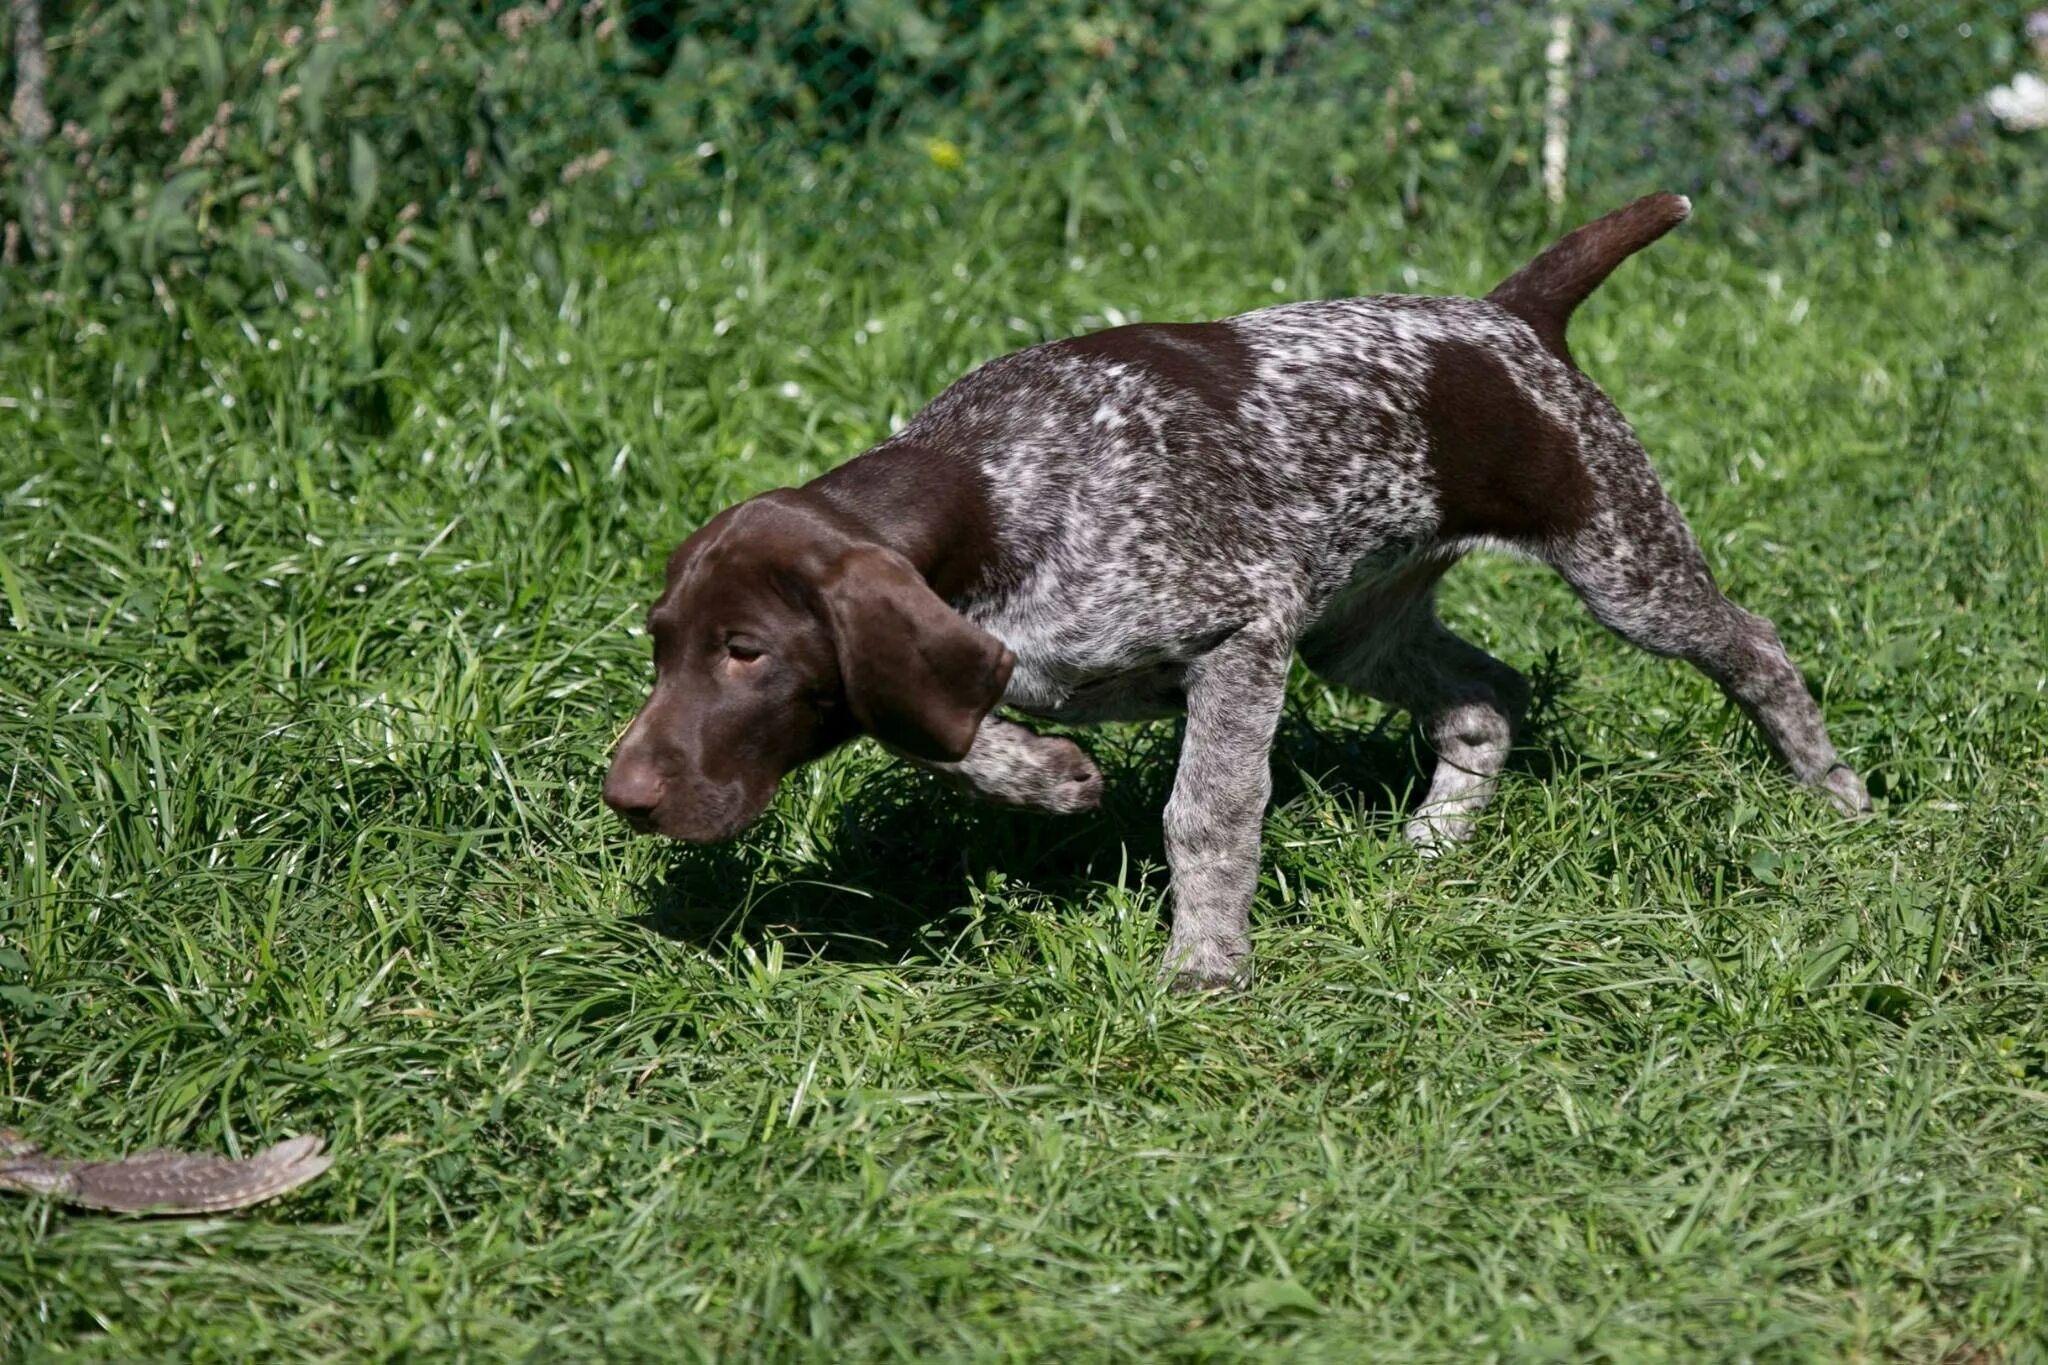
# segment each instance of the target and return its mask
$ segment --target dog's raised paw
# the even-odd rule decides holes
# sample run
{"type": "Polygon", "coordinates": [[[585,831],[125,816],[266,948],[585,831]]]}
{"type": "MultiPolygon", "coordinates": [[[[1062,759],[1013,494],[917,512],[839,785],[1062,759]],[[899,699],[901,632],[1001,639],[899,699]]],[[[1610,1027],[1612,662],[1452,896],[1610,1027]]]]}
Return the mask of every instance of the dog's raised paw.
{"type": "Polygon", "coordinates": [[[1061,813],[1079,813],[1099,808],[1104,793],[1104,779],[1099,769],[1085,751],[1068,741],[1061,741],[1071,753],[1061,755],[1061,762],[1054,766],[1055,779],[1045,797],[1046,806],[1061,813]]]}
{"type": "Polygon", "coordinates": [[[1105,784],[1101,773],[1087,753],[1071,740],[1054,737],[1035,737],[1028,751],[1028,762],[1017,765],[1000,789],[986,791],[983,796],[997,804],[1054,814],[1076,814],[1099,808],[1105,784]]]}

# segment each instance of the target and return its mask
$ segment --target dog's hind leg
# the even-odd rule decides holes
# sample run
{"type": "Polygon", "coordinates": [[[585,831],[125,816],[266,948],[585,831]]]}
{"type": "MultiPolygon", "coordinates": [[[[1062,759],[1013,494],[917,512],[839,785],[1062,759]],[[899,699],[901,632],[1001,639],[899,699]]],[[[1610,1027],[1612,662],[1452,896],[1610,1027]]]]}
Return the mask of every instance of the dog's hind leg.
{"type": "Polygon", "coordinates": [[[1469,838],[1475,817],[1492,799],[1529,692],[1520,672],[1447,630],[1433,608],[1436,582],[1450,561],[1442,560],[1419,569],[1386,586],[1341,600],[1298,644],[1303,661],[1322,678],[1402,707],[1413,715],[1436,756],[1428,793],[1404,829],[1409,840],[1426,853],[1469,838]]]}
{"type": "Polygon", "coordinates": [[[1622,427],[1606,434],[1594,461],[1606,493],[1583,527],[1539,553],[1564,576],[1599,621],[1629,642],[1655,655],[1682,658],[1708,676],[1756,722],[1769,743],[1801,782],[1820,787],[1845,815],[1869,812],[1870,802],[1861,779],[1836,755],[1818,707],[1769,620],[1740,608],[1722,593],[1683,517],[1661,489],[1638,442],[1622,427]]]}

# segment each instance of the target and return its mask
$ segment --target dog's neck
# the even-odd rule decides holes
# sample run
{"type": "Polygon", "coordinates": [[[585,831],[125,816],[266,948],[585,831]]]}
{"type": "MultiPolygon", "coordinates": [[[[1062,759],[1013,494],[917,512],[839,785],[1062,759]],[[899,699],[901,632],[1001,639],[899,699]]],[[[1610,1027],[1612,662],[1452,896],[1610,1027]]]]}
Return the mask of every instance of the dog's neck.
{"type": "Polygon", "coordinates": [[[953,601],[989,583],[997,553],[985,479],[970,458],[907,442],[889,441],[804,485],[877,542],[905,556],[941,597],[953,601]]]}

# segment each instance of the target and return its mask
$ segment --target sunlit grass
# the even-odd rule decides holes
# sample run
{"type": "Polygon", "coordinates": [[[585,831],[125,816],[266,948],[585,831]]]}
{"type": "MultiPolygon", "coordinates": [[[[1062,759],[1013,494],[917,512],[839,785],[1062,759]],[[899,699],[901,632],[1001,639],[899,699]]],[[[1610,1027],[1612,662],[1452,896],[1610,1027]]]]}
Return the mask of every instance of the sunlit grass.
{"type": "Polygon", "coordinates": [[[692,852],[625,839],[596,798],[603,759],[649,674],[637,625],[672,542],[721,503],[846,459],[979,359],[1120,319],[1210,317],[1288,297],[1385,289],[1482,291],[1534,245],[1473,214],[1414,226],[1375,201],[1254,212],[1274,166],[1141,184],[1110,164],[1005,172],[970,162],[862,208],[822,189],[625,244],[562,243],[554,290],[508,250],[461,280],[380,274],[319,313],[226,326],[141,309],[98,330],[46,320],[8,346],[0,397],[0,1065],[9,1122],[56,1152],[249,1146],[300,1130],[329,1136],[335,1170],[292,1200],[239,1218],[143,1224],[14,1201],[0,1211],[0,1344],[107,1359],[394,1354],[1027,1358],[1936,1358],[1969,1345],[2018,1355],[2047,1328],[2048,868],[2044,444],[2048,359],[2038,260],[1799,232],[1739,247],[1702,220],[1621,271],[1576,326],[1579,356],[1632,416],[1734,595],[1776,620],[1881,812],[1850,826],[1777,772],[1743,720],[1700,678],[1611,642],[1543,570],[1482,557],[1452,576],[1445,614],[1540,683],[1529,740],[1470,851],[1425,864],[1395,835],[1421,761],[1402,718],[1301,677],[1277,749],[1252,994],[1206,1003],[1156,993],[1164,885],[1157,820],[1174,759],[1172,726],[1112,728],[1085,738],[1113,784],[1101,815],[1067,823],[974,810],[860,747],[791,778],[771,816],[734,847],[692,852]]]}

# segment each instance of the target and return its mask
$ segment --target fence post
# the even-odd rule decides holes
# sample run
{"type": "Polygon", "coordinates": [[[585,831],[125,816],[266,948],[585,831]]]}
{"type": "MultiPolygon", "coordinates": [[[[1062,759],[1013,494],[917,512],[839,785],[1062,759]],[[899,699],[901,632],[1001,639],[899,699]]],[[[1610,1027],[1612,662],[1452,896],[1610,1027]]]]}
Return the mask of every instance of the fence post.
{"type": "Polygon", "coordinates": [[[46,104],[47,62],[43,37],[40,0],[10,0],[17,81],[9,113],[20,143],[26,220],[24,227],[32,251],[38,259],[48,255],[50,243],[50,212],[40,149],[54,127],[46,104]]]}
{"type": "Polygon", "coordinates": [[[1542,178],[1545,196],[1555,217],[1565,198],[1569,133],[1570,61],[1573,42],[1571,9],[1568,4],[1560,2],[1553,7],[1550,18],[1549,39],[1545,49],[1546,90],[1542,155],[1542,178]]]}

